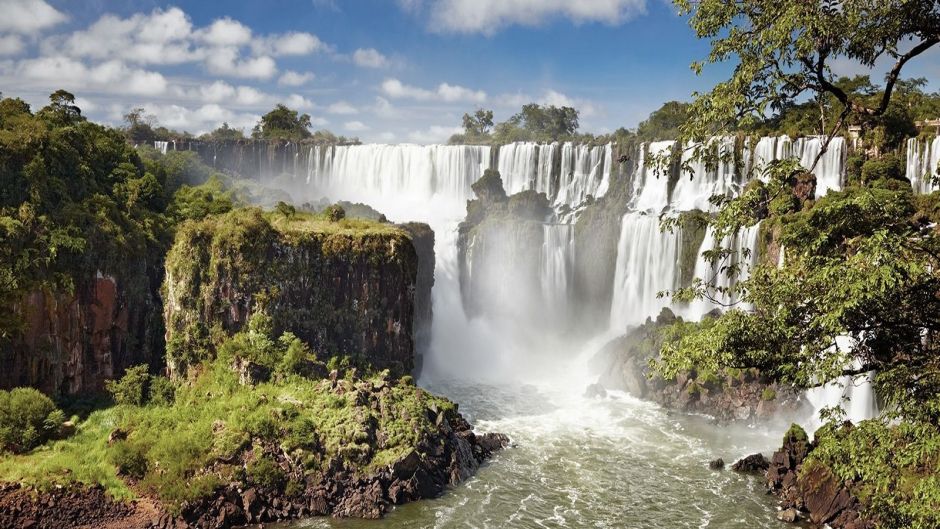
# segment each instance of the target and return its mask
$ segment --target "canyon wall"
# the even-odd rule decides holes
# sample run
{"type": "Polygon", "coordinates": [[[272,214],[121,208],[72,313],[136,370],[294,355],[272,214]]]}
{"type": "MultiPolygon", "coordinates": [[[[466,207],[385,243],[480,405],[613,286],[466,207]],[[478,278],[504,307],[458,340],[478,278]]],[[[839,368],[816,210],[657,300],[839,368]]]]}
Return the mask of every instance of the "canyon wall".
{"type": "Polygon", "coordinates": [[[427,252],[428,229],[411,226],[411,232],[426,232],[418,238],[393,225],[356,220],[334,223],[305,216],[289,219],[250,208],[182,226],[168,255],[164,291],[168,368],[175,374],[213,354],[220,337],[240,331],[258,308],[273,318],[276,334],[289,330],[310,345],[320,358],[346,357],[354,363],[405,374],[415,369],[415,341],[423,335],[431,309],[426,305],[416,310],[416,303],[427,304],[434,270],[420,266],[417,245],[427,252]],[[183,351],[202,351],[194,356],[183,351]]]}

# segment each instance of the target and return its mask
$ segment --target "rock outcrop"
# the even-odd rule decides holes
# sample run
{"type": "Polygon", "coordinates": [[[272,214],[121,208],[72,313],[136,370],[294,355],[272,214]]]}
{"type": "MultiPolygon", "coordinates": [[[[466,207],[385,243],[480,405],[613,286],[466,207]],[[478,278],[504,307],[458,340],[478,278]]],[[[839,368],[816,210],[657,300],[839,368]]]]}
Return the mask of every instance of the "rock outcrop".
{"type": "Polygon", "coordinates": [[[182,226],[167,258],[164,314],[166,323],[167,361],[171,373],[179,373],[204,358],[190,358],[183,351],[203,351],[209,357],[220,338],[241,330],[254,310],[261,307],[274,319],[277,334],[288,330],[307,343],[324,359],[335,356],[347,357],[355,363],[403,374],[413,371],[415,343],[430,314],[430,291],[434,264],[419,264],[418,246],[426,255],[434,240],[429,228],[412,226],[410,233],[421,233],[416,237],[393,225],[377,223],[346,225],[306,217],[286,218],[249,208],[182,226]],[[421,311],[415,311],[418,303],[425,304],[421,311]]]}
{"type": "Polygon", "coordinates": [[[158,363],[162,344],[162,333],[157,300],[149,285],[156,283],[143,271],[116,276],[100,274],[76,285],[72,293],[37,290],[27,295],[23,301],[11,310],[22,319],[21,332],[8,339],[0,339],[0,390],[23,386],[34,387],[52,396],[99,392],[104,389],[104,382],[122,374],[124,369],[132,365],[158,363]]]}
{"type": "Polygon", "coordinates": [[[873,521],[863,517],[861,502],[852,492],[852,483],[842,483],[825,464],[807,458],[815,447],[800,426],[793,425],[786,434],[781,449],[774,453],[766,474],[768,488],[780,498],[782,512],[786,514],[785,521],[796,521],[802,512],[812,524],[826,525],[835,529],[871,529],[875,527],[873,521]]]}
{"type": "Polygon", "coordinates": [[[663,343],[662,331],[665,327],[682,322],[668,309],[664,309],[654,322],[651,318],[643,325],[605,345],[591,361],[593,370],[599,374],[599,383],[606,388],[625,391],[637,397],[653,401],[667,407],[687,412],[710,415],[720,420],[750,421],[769,417],[781,411],[796,411],[805,405],[802,393],[794,388],[767,379],[754,370],[739,370],[718,375],[693,372],[679,374],[674,380],[666,380],[650,371],[650,361],[658,356],[663,343]]]}

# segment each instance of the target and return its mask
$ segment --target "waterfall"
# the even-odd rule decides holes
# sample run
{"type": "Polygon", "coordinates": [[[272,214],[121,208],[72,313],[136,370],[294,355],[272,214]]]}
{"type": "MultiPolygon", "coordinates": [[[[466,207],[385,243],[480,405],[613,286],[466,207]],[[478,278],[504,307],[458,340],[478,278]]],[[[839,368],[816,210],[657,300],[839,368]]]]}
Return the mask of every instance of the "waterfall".
{"type": "MultiPolygon", "coordinates": [[[[757,264],[758,254],[758,239],[760,223],[753,226],[743,228],[736,234],[722,239],[719,245],[712,227],[708,227],[699,251],[694,277],[702,279],[708,286],[727,289],[733,286],[738,282],[748,280],[751,270],[757,264]],[[720,247],[730,249],[730,254],[725,258],[713,263],[704,257],[703,253],[720,247]],[[729,267],[737,267],[737,274],[729,275],[729,267]]],[[[681,312],[690,320],[699,320],[707,313],[717,308],[723,310],[729,307],[747,309],[751,306],[742,302],[738,294],[725,292],[713,302],[709,300],[696,300],[681,312]]]]}
{"type": "Polygon", "coordinates": [[[533,183],[540,179],[538,173],[540,166],[538,154],[539,146],[532,142],[520,142],[504,145],[499,148],[497,168],[501,175],[506,193],[510,195],[524,190],[533,188],[533,183]]]}
{"type": "Polygon", "coordinates": [[[922,144],[918,138],[907,139],[906,176],[910,181],[915,192],[924,194],[933,192],[936,188],[932,181],[932,176],[937,174],[938,166],[940,162],[940,135],[930,140],[924,140],[922,144]]]}
{"type": "MultiPolygon", "coordinates": [[[[833,137],[830,142],[827,149],[814,168],[813,172],[817,179],[816,188],[816,197],[824,196],[828,191],[833,190],[837,191],[842,189],[842,181],[844,173],[845,141],[843,137],[833,137]]],[[[816,137],[799,138],[792,143],[792,156],[798,157],[802,166],[806,168],[811,167],[821,150],[825,138],[814,136],[816,137]]]]}
{"type": "Polygon", "coordinates": [[[668,206],[668,184],[669,176],[668,163],[662,163],[664,158],[669,158],[675,145],[675,141],[660,141],[641,146],[638,176],[635,180],[633,193],[636,198],[632,208],[638,211],[644,211],[660,213],[668,206]],[[654,158],[658,158],[659,162],[652,166],[654,158]]]}
{"type": "MultiPolygon", "coordinates": [[[[825,408],[840,407],[845,413],[846,418],[854,423],[873,418],[878,415],[877,401],[872,383],[874,372],[870,371],[857,376],[847,375],[840,377],[825,384],[807,390],[806,395],[807,399],[814,408],[813,426],[818,427],[822,423],[818,413],[825,408]]],[[[850,351],[854,346],[853,340],[845,336],[841,336],[836,339],[835,347],[843,351],[850,351]]],[[[860,365],[855,360],[848,367],[854,369],[859,369],[860,365]]]]}
{"type": "Polygon", "coordinates": [[[659,292],[673,289],[677,286],[681,231],[662,232],[658,217],[640,213],[627,213],[622,219],[622,225],[618,246],[610,320],[612,329],[622,330],[626,327],[643,323],[647,317],[655,317],[661,309],[669,305],[671,299],[657,296],[659,292]]]}
{"type": "Polygon", "coordinates": [[[612,165],[612,150],[611,145],[601,146],[577,145],[567,142],[562,146],[561,171],[559,182],[558,195],[554,201],[556,205],[567,205],[573,207],[583,202],[587,195],[602,196],[606,193],[609,182],[610,169],[612,165]]]}
{"type": "Polygon", "coordinates": [[[570,280],[573,269],[574,230],[571,224],[543,224],[543,243],[540,262],[540,282],[542,293],[548,312],[556,322],[563,323],[569,314],[567,310],[570,280]]]}
{"type": "Polygon", "coordinates": [[[727,195],[737,190],[737,179],[734,162],[734,145],[735,139],[731,137],[720,137],[708,142],[707,147],[717,149],[718,160],[716,167],[708,167],[704,161],[695,157],[695,149],[700,145],[692,144],[687,145],[683,151],[682,158],[683,167],[691,166],[691,174],[687,171],[682,171],[673,191],[670,203],[672,209],[679,211],[689,211],[695,209],[710,211],[715,209],[709,201],[710,197],[714,195],[727,195]]]}
{"type": "Polygon", "coordinates": [[[162,154],[164,155],[167,154],[170,142],[166,141],[154,141],[154,148],[162,154]]]}

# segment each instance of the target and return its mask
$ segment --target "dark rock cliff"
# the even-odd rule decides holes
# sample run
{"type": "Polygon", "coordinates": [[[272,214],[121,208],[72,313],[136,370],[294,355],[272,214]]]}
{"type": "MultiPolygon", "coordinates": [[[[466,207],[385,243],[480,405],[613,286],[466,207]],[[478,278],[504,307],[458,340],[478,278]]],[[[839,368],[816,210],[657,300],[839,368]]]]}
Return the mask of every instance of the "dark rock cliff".
{"type": "Polygon", "coordinates": [[[423,339],[430,311],[430,290],[434,266],[419,266],[418,246],[425,255],[434,238],[429,228],[410,227],[415,236],[393,225],[358,221],[332,223],[305,218],[287,219],[255,209],[244,209],[182,227],[168,256],[164,289],[168,368],[176,374],[204,358],[190,358],[194,349],[209,358],[220,337],[240,331],[254,310],[262,308],[273,318],[278,332],[290,331],[306,342],[324,359],[335,356],[347,357],[354,362],[403,374],[413,371],[416,339],[423,339]]]}
{"type": "Polygon", "coordinates": [[[0,390],[21,386],[33,386],[50,395],[70,395],[103,391],[105,381],[121,374],[125,368],[133,365],[158,363],[162,347],[162,329],[156,296],[149,287],[157,283],[142,272],[118,277],[101,274],[77,285],[72,293],[37,290],[27,295],[23,301],[12,309],[22,320],[21,332],[0,342],[0,390]]]}

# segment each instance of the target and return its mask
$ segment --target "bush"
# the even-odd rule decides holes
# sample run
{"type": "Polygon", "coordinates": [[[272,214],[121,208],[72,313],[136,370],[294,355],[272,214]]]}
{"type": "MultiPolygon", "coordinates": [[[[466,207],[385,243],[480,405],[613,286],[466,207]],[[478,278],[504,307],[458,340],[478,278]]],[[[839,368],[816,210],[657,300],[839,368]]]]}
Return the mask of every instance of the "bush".
{"type": "Polygon", "coordinates": [[[286,477],[283,471],[279,468],[275,462],[266,457],[259,457],[248,464],[247,471],[249,479],[255,484],[263,488],[278,490],[282,489],[286,481],[286,477]]]}
{"type": "Polygon", "coordinates": [[[771,401],[775,399],[777,395],[775,390],[769,387],[765,387],[761,395],[761,399],[764,401],[771,401]]]}
{"type": "Polygon", "coordinates": [[[110,380],[106,382],[106,389],[110,393],[117,404],[122,404],[138,406],[144,405],[147,401],[150,383],[150,376],[148,372],[148,366],[144,365],[137,365],[127,369],[124,376],[119,380],[110,380]]]}
{"type": "Polygon", "coordinates": [[[0,449],[17,453],[26,452],[42,444],[57,434],[65,418],[64,413],[58,409],[51,399],[34,388],[23,387],[5,391],[0,390],[0,449]]]}
{"type": "Polygon", "coordinates": [[[176,386],[172,381],[165,377],[159,376],[151,376],[149,390],[148,401],[153,404],[166,406],[172,404],[175,399],[176,386]]]}
{"type": "Polygon", "coordinates": [[[147,473],[148,463],[144,449],[139,445],[125,441],[121,441],[115,444],[109,456],[111,463],[114,464],[119,475],[131,477],[135,479],[142,479],[147,473]]]}
{"type": "Polygon", "coordinates": [[[345,218],[346,214],[345,209],[339,205],[335,204],[326,208],[325,213],[328,219],[332,222],[338,222],[345,218]]]}
{"type": "Polygon", "coordinates": [[[899,157],[893,154],[884,156],[878,159],[869,160],[864,163],[861,168],[862,182],[869,183],[882,179],[889,180],[904,180],[905,169],[899,157]]]}

